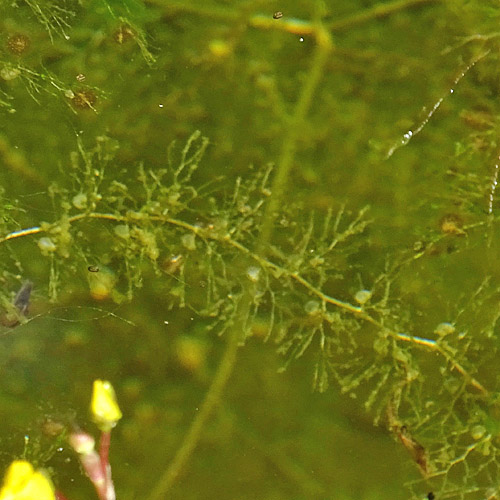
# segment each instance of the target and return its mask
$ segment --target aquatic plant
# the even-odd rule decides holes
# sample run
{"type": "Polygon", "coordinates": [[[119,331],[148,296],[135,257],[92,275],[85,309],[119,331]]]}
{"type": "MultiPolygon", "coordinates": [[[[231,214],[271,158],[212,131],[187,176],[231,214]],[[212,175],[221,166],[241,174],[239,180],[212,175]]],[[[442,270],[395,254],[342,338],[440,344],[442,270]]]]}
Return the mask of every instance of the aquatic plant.
{"type": "MultiPolygon", "coordinates": [[[[90,2],[92,8],[66,2],[22,2],[33,13],[38,33],[21,52],[14,26],[0,57],[0,103],[11,116],[24,106],[54,106],[61,122],[70,122],[56,162],[30,150],[30,135],[14,120],[1,143],[3,198],[0,222],[5,340],[52,316],[54,308],[76,295],[82,308],[139,330],[129,307],[141,293],[151,293],[154,308],[177,313],[175,337],[176,365],[203,382],[206,391],[184,436],[172,445],[165,426],[156,433],[170,445],[168,454],[147,447],[149,461],[162,461],[142,486],[153,500],[169,495],[198,448],[216,408],[231,415],[222,398],[230,377],[238,373],[239,354],[255,342],[268,343],[282,356],[281,374],[302,363],[313,388],[322,393],[344,395],[356,401],[357,414],[365,414],[400,446],[420,477],[409,485],[414,498],[498,498],[498,378],[495,372],[500,292],[496,271],[498,154],[497,103],[487,97],[498,85],[485,68],[497,60],[498,34],[490,28],[499,6],[475,2],[449,3],[405,0],[381,5],[334,20],[328,6],[316,1],[307,21],[292,17],[284,10],[263,14],[246,7],[229,9],[212,2],[203,5],[126,2],[90,2]],[[407,76],[421,70],[422,62],[405,54],[385,56],[386,48],[373,51],[339,41],[340,34],[361,24],[402,14],[396,21],[407,27],[406,10],[416,7],[434,8],[438,19],[453,19],[468,11],[470,26],[455,22],[453,30],[469,30],[453,45],[441,47],[448,68],[428,72],[436,81],[420,99],[385,91],[390,65],[399,66],[398,86],[422,83],[407,76]],[[210,140],[191,124],[210,128],[210,106],[203,101],[211,91],[226,96],[225,80],[238,73],[244,83],[231,89],[232,106],[246,116],[223,112],[210,140]],[[60,50],[73,51],[82,40],[91,41],[93,66],[82,57],[68,69],[53,62],[60,50]],[[376,95],[401,100],[401,124],[378,102],[375,116],[365,111],[376,95]],[[36,313],[27,308],[32,297],[23,284],[29,278],[52,305],[36,313]],[[150,30],[165,47],[184,36],[178,60],[149,48],[150,30]],[[187,77],[166,78],[185,62],[197,69],[187,77]],[[123,106],[140,94],[128,114],[110,114],[106,107],[123,106]],[[46,164],[46,172],[15,152],[20,141],[24,153],[46,164]],[[49,55],[42,62],[28,59],[40,42],[49,55]],[[207,344],[219,354],[217,365],[207,369],[207,344]],[[190,30],[190,15],[207,20],[197,34],[190,30]],[[127,83],[113,86],[101,74],[123,77],[127,83]],[[336,128],[354,142],[347,146],[330,131],[336,128]],[[252,110],[236,104],[252,93],[252,110]],[[252,53],[251,64],[239,61],[239,51],[252,53]],[[237,133],[236,118],[254,133],[237,133]],[[304,184],[304,190],[290,195],[291,184],[304,184]],[[391,122],[374,132],[375,120],[391,122]],[[382,66],[367,72],[366,60],[382,66]],[[41,190],[25,192],[27,182],[41,190]],[[85,15],[92,29],[77,21],[85,15]],[[124,65],[134,51],[141,56],[124,65]],[[392,177],[403,177],[395,190],[392,177]],[[463,88],[462,101],[452,101],[463,88]],[[34,100],[22,101],[23,92],[34,100]]],[[[158,404],[166,404],[165,369],[169,340],[154,317],[133,340],[120,330],[106,355],[93,346],[117,374],[144,370],[162,391],[158,404]],[[123,345],[132,345],[137,357],[129,357],[123,345]]],[[[112,482],[106,466],[109,443],[104,436],[100,449],[76,447],[86,474],[96,479],[98,497],[105,498],[112,482]]],[[[278,457],[273,459],[306,491],[326,491],[278,457]]],[[[77,331],[67,342],[76,346],[75,359],[82,354],[83,334],[77,331]]],[[[71,304],[59,320],[73,323],[78,308],[71,304]]],[[[27,475],[35,478],[41,457],[27,475]]],[[[379,26],[367,34],[376,41],[379,26]]],[[[79,435],[86,444],[92,441],[86,433],[79,435]]],[[[136,441],[147,442],[145,429],[136,441]]],[[[11,7],[14,17],[21,2],[11,7]]],[[[157,413],[144,411],[153,421],[157,413]]]]}

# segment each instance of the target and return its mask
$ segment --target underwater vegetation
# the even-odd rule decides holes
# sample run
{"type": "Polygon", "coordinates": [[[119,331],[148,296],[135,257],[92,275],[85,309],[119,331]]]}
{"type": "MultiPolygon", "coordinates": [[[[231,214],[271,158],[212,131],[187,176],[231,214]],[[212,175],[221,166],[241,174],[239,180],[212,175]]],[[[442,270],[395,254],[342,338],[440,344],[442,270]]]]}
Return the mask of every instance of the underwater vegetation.
{"type": "Polygon", "coordinates": [[[500,497],[499,317],[498,216],[499,125],[497,1],[404,0],[381,2],[205,2],[18,0],[0,6],[0,233],[1,263],[0,396],[5,428],[0,435],[5,479],[0,498],[173,498],[263,498],[386,498],[490,500],[500,497]],[[87,430],[94,424],[102,436],[97,450],[87,430]],[[86,417],[91,381],[95,381],[90,418],[86,417]]]}

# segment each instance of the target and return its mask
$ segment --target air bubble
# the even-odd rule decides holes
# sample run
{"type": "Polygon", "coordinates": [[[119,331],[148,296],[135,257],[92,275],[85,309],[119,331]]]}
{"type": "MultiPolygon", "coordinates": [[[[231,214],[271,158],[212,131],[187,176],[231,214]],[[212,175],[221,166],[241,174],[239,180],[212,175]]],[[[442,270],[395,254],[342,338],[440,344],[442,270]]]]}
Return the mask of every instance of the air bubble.
{"type": "Polygon", "coordinates": [[[413,132],[410,130],[403,135],[403,139],[401,140],[401,144],[404,145],[408,144],[408,143],[411,139],[413,135],[413,132]]]}
{"type": "Polygon", "coordinates": [[[189,250],[195,250],[196,248],[195,234],[186,234],[182,236],[181,241],[184,247],[189,250]]]}
{"type": "Polygon", "coordinates": [[[13,80],[19,76],[21,72],[18,68],[15,68],[6,66],[0,70],[0,77],[7,81],[13,80]]]}
{"type": "Polygon", "coordinates": [[[119,237],[124,239],[128,239],[130,235],[130,231],[128,226],[123,224],[122,224],[115,226],[114,231],[115,234],[119,237]]]}
{"type": "Polygon", "coordinates": [[[438,325],[434,331],[434,333],[440,337],[443,337],[454,333],[455,331],[455,326],[452,324],[448,322],[443,322],[438,325]]]}
{"type": "Polygon", "coordinates": [[[85,209],[87,205],[87,196],[83,193],[79,193],[73,197],[72,202],[73,206],[78,209],[81,210],[85,209]]]}
{"type": "Polygon", "coordinates": [[[306,303],[304,307],[306,313],[311,315],[316,313],[319,312],[320,308],[320,303],[319,301],[311,300],[306,303]]]}
{"type": "Polygon", "coordinates": [[[478,440],[482,438],[486,432],[486,430],[484,426],[480,425],[475,425],[471,430],[471,435],[473,439],[478,440]]]}
{"type": "Polygon", "coordinates": [[[355,294],[354,298],[357,303],[361,305],[365,304],[366,303],[370,300],[372,296],[372,292],[368,290],[362,289],[364,290],[360,290],[355,294]]]}
{"type": "Polygon", "coordinates": [[[255,266],[252,266],[247,269],[247,276],[252,282],[256,282],[259,280],[260,272],[260,268],[259,268],[255,266]]]}
{"type": "Polygon", "coordinates": [[[51,253],[55,252],[57,248],[55,244],[50,237],[43,237],[38,240],[38,246],[43,255],[48,255],[51,253]]]}

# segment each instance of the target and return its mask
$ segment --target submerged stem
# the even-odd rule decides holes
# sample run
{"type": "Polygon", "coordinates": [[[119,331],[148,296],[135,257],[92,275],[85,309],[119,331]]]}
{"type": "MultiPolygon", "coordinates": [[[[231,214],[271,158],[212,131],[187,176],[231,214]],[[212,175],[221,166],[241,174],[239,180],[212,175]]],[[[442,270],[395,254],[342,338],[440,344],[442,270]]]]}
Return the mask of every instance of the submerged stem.
{"type": "Polygon", "coordinates": [[[170,464],[161,476],[150,495],[148,500],[160,500],[164,498],[184,469],[199,441],[205,425],[220,401],[225,387],[232,373],[236,360],[238,347],[248,314],[251,302],[250,294],[248,292],[243,295],[238,308],[237,319],[228,333],[227,343],[221,360],[219,364],[215,375],[198,412],[185,435],[182,443],[170,464]]]}
{"type": "MultiPolygon", "coordinates": [[[[330,34],[326,31],[318,19],[316,34],[317,44],[308,77],[303,86],[291,120],[289,124],[289,132],[285,138],[282,146],[281,159],[272,187],[272,195],[264,215],[261,236],[255,252],[248,252],[257,259],[261,258],[272,238],[273,228],[277,210],[282,202],[288,179],[289,173],[293,163],[300,133],[315,92],[318,86],[333,45],[330,34]]],[[[200,411],[193,421],[184,439],[173,460],[161,477],[150,496],[150,500],[159,500],[165,497],[191,456],[200,438],[205,424],[220,401],[223,391],[236,363],[238,344],[245,331],[245,325],[253,299],[251,292],[248,287],[244,289],[242,297],[236,308],[235,322],[229,330],[227,343],[223,357],[215,376],[202,404],[200,411]]]]}
{"type": "Polygon", "coordinates": [[[278,210],[282,203],[287,186],[288,179],[295,157],[298,141],[306,124],[306,117],[319,84],[329,57],[333,49],[333,42],[330,34],[319,21],[315,33],[317,41],[312,60],[311,66],[301,91],[291,119],[286,124],[286,133],[280,153],[280,158],[271,187],[272,196],[267,205],[261,233],[261,248],[264,248],[262,243],[271,241],[272,226],[278,210]]]}
{"type": "MultiPolygon", "coordinates": [[[[384,330],[393,338],[399,341],[408,342],[432,351],[438,352],[449,362],[452,367],[462,375],[468,384],[474,387],[484,395],[488,395],[488,390],[476,379],[467,372],[453,357],[450,353],[442,348],[436,341],[400,332],[390,331],[377,319],[367,313],[364,309],[326,294],[296,272],[290,270],[277,264],[228,236],[221,236],[216,233],[210,233],[197,226],[181,220],[158,216],[152,216],[151,219],[185,229],[202,238],[211,239],[232,247],[264,268],[294,281],[302,286],[319,299],[349,313],[362,320],[384,330]]],[[[110,220],[116,222],[123,222],[128,219],[124,216],[118,216],[113,214],[93,212],[93,213],[78,214],[67,219],[70,224],[85,219],[97,219],[110,220]]],[[[38,226],[9,233],[0,239],[0,243],[16,238],[46,232],[42,227],[38,226]]],[[[483,226],[486,222],[482,221],[468,226],[464,229],[468,230],[483,226]]],[[[236,344],[241,332],[232,328],[230,335],[236,335],[236,344]]],[[[430,245],[437,243],[442,239],[444,235],[439,235],[430,245]]],[[[421,257],[423,252],[409,259],[414,260],[421,257]]],[[[228,340],[227,350],[231,349],[231,340],[228,340]]],[[[262,239],[260,239],[260,248],[264,248],[262,239]]],[[[218,371],[214,378],[214,384],[218,376],[218,371]]],[[[228,369],[222,366],[224,362],[224,357],[220,368],[228,369]]],[[[229,372],[224,383],[229,377],[229,372]]],[[[215,407],[214,403],[210,411],[215,407]]]]}

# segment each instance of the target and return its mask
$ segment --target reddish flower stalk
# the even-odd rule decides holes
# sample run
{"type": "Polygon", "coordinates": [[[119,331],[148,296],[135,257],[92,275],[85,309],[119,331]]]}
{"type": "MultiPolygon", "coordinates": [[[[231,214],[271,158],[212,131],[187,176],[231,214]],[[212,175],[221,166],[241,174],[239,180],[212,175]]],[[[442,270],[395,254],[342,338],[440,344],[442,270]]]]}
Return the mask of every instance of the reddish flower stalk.
{"type": "Polygon", "coordinates": [[[111,430],[106,431],[102,431],[99,446],[99,452],[101,465],[105,478],[105,485],[106,489],[105,494],[105,500],[115,500],[116,496],[112,479],[111,472],[111,466],[109,462],[109,453],[111,434],[111,430]]]}
{"type": "Polygon", "coordinates": [[[95,442],[93,437],[82,431],[75,431],[70,435],[69,440],[72,447],[79,455],[80,461],[87,475],[93,484],[100,500],[116,500],[116,496],[111,476],[111,467],[108,461],[110,440],[110,431],[102,433],[100,448],[101,455],[95,451],[95,442]]]}
{"type": "Polygon", "coordinates": [[[104,465],[109,465],[109,450],[110,446],[111,430],[107,431],[102,431],[99,446],[99,452],[101,463],[104,465]]]}

